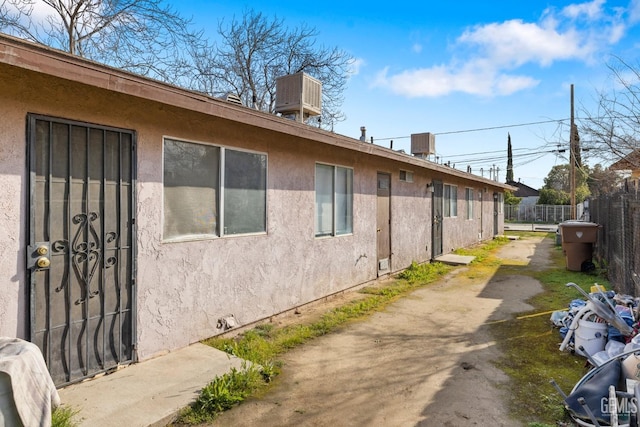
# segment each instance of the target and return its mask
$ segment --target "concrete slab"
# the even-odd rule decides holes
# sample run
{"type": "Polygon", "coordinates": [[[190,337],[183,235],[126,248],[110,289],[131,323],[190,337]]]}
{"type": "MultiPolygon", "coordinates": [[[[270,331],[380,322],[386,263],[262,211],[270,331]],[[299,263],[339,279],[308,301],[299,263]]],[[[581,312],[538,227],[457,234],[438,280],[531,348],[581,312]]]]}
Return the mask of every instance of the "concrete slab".
{"type": "Polygon", "coordinates": [[[435,261],[450,265],[467,265],[471,263],[475,258],[474,256],[465,256],[453,254],[446,254],[435,258],[435,261]]]}
{"type": "Polygon", "coordinates": [[[205,345],[198,343],[190,346],[147,361],[131,365],[116,372],[60,389],[59,392],[63,405],[80,411],[76,418],[80,426],[128,426],[132,427],[165,426],[179,410],[193,402],[202,388],[217,376],[223,375],[233,367],[240,368],[242,360],[205,345]]]}

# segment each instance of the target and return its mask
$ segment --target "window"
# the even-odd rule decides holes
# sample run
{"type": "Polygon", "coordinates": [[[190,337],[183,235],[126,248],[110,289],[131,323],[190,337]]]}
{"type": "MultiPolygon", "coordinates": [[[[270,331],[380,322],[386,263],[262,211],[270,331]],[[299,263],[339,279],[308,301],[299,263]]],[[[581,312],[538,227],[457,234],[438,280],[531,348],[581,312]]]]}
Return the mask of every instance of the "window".
{"type": "Polygon", "coordinates": [[[164,212],[163,239],[170,240],[196,238],[208,238],[227,235],[266,232],[266,177],[267,155],[190,142],[164,139],[164,212]],[[219,223],[223,225],[220,231],[219,223]]]}
{"type": "Polygon", "coordinates": [[[226,149],[225,153],[224,184],[224,235],[253,233],[266,231],[266,155],[226,149]]]}
{"type": "Polygon", "coordinates": [[[470,220],[473,219],[473,203],[474,199],[473,195],[474,193],[472,188],[466,188],[466,203],[467,207],[466,212],[466,219],[470,220]]]}
{"type": "Polygon", "coordinates": [[[324,236],[333,236],[353,233],[353,170],[348,168],[322,164],[316,164],[316,176],[315,187],[316,193],[315,234],[317,237],[324,236]]]}
{"type": "Polygon", "coordinates": [[[457,217],[457,187],[452,185],[444,185],[443,192],[444,213],[444,217],[457,217]]]}
{"type": "Polygon", "coordinates": [[[399,179],[400,181],[409,182],[413,182],[413,172],[404,170],[400,170],[399,173],[399,179]]]}

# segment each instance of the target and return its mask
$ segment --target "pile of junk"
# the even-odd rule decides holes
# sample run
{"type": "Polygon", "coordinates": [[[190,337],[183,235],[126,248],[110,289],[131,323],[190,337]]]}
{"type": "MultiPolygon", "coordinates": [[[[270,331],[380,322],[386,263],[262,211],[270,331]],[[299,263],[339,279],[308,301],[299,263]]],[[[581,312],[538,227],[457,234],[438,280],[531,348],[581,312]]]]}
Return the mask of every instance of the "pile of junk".
{"type": "Polygon", "coordinates": [[[571,301],[567,310],[553,312],[550,320],[559,330],[563,340],[560,346],[560,351],[570,351],[586,358],[586,365],[591,368],[575,385],[569,394],[565,393],[553,379],[551,383],[561,395],[566,409],[577,425],[588,427],[597,426],[640,427],[640,312],[640,298],[608,291],[598,284],[592,286],[589,294],[573,282],[565,285],[576,288],[585,298],[571,301]]]}

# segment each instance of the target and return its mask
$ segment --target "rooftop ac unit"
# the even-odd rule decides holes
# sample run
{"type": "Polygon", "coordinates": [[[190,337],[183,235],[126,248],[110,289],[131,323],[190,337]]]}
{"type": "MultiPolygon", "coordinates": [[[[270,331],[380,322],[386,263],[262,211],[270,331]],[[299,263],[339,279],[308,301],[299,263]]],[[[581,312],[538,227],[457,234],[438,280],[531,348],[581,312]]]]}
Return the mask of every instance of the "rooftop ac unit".
{"type": "Polygon", "coordinates": [[[230,103],[242,106],[243,105],[240,97],[236,94],[230,92],[226,94],[220,99],[222,99],[230,103]]]}
{"type": "Polygon", "coordinates": [[[322,92],[322,85],[320,81],[302,72],[297,73],[276,78],[276,98],[275,111],[284,115],[295,114],[299,122],[303,120],[305,117],[321,115],[322,92]]]}
{"type": "Polygon", "coordinates": [[[427,155],[435,154],[435,135],[427,132],[428,133],[411,134],[411,151],[413,155],[427,155]]]}

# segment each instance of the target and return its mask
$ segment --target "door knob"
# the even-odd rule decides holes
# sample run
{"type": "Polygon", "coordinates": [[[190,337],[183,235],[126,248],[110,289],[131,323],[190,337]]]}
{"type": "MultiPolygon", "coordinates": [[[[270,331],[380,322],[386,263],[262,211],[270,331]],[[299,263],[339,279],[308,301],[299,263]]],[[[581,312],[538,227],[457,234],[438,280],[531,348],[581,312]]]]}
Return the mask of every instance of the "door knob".
{"type": "Polygon", "coordinates": [[[27,269],[41,269],[48,268],[50,264],[51,247],[50,242],[35,242],[27,247],[27,269]]]}
{"type": "Polygon", "coordinates": [[[50,262],[49,258],[45,257],[46,256],[42,256],[37,259],[36,264],[39,268],[47,268],[50,266],[50,262]]]}

